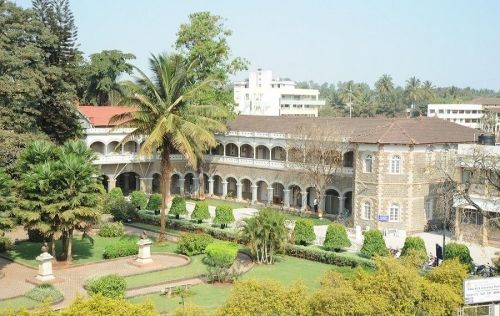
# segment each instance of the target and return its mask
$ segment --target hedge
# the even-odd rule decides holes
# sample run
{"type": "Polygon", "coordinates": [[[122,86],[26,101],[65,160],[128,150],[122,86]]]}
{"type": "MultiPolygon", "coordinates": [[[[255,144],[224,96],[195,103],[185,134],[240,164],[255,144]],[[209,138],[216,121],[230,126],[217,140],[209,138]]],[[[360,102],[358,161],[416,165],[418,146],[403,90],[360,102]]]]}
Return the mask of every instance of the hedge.
{"type": "Polygon", "coordinates": [[[389,254],[386,244],[381,231],[377,230],[370,230],[365,232],[363,245],[361,251],[362,254],[368,257],[380,256],[384,256],[389,254]]]}
{"type": "Polygon", "coordinates": [[[88,291],[90,295],[100,294],[105,297],[114,298],[122,298],[125,296],[126,284],[125,278],[116,274],[112,274],[98,278],[89,279],[85,285],[86,290],[88,291]]]}
{"type": "Polygon", "coordinates": [[[237,256],[238,250],[238,246],[236,243],[225,241],[218,241],[210,244],[206,247],[206,251],[207,257],[205,258],[204,263],[211,266],[228,268],[232,265],[237,256]]]}
{"type": "Polygon", "coordinates": [[[43,283],[38,285],[34,288],[28,291],[24,296],[36,301],[40,302],[44,302],[48,300],[52,303],[60,302],[63,298],[63,294],[56,288],[52,285],[47,283],[43,283]]]}
{"type": "MultiPolygon", "coordinates": [[[[364,258],[350,258],[342,256],[336,253],[316,248],[287,244],[285,247],[285,254],[291,256],[319,262],[329,264],[333,264],[339,266],[357,267],[358,266],[374,268],[375,266],[372,260],[364,258]]],[[[193,223],[183,220],[169,219],[167,222],[167,227],[183,231],[200,232],[204,232],[216,239],[237,242],[239,241],[239,237],[238,233],[228,230],[193,223]]],[[[154,215],[147,211],[139,211],[139,220],[145,223],[155,225],[159,225],[160,217],[159,215],[154,215]]]]}
{"type": "Polygon", "coordinates": [[[6,236],[0,236],[0,253],[2,253],[8,250],[11,250],[13,246],[12,240],[6,236]]]}
{"type": "Polygon", "coordinates": [[[124,235],[124,227],[122,222],[116,222],[112,223],[106,223],[101,225],[100,228],[98,235],[102,237],[120,237],[124,235]]]}
{"type": "Polygon", "coordinates": [[[357,257],[345,257],[340,255],[336,253],[317,248],[290,244],[285,245],[285,254],[291,256],[295,257],[319,262],[338,266],[355,267],[361,266],[367,268],[375,268],[375,265],[373,261],[365,258],[357,257]]]}
{"type": "Polygon", "coordinates": [[[162,195],[157,193],[153,193],[149,198],[149,200],[146,209],[156,211],[160,210],[162,202],[162,195]]]}
{"type": "Polygon", "coordinates": [[[215,224],[219,224],[221,225],[221,229],[224,229],[229,224],[235,221],[235,218],[233,212],[233,208],[229,205],[220,205],[216,207],[215,213],[215,217],[213,223],[215,224]]]}
{"type": "Polygon", "coordinates": [[[316,239],[316,236],[314,232],[314,224],[312,220],[308,219],[298,219],[295,223],[294,231],[293,232],[294,240],[296,244],[305,245],[306,245],[312,242],[316,239]]]}
{"type": "Polygon", "coordinates": [[[183,233],[178,241],[177,252],[183,254],[190,256],[201,254],[205,253],[205,250],[208,245],[214,241],[213,237],[205,233],[183,233]]]}
{"type": "Polygon", "coordinates": [[[184,198],[179,196],[175,196],[172,201],[172,203],[169,212],[170,215],[175,215],[177,220],[180,216],[181,215],[187,214],[186,203],[185,199],[184,198]]]}
{"type": "Polygon", "coordinates": [[[202,223],[203,220],[210,219],[209,207],[207,202],[203,201],[198,201],[196,204],[194,209],[191,215],[191,219],[194,219],[198,221],[198,223],[202,223]]]}
{"type": "Polygon", "coordinates": [[[342,248],[346,248],[352,246],[347,234],[345,227],[341,224],[330,224],[327,229],[323,247],[328,250],[340,251],[342,248]]]}
{"type": "Polygon", "coordinates": [[[129,256],[138,254],[138,247],[137,245],[138,237],[125,235],[117,242],[109,245],[105,247],[103,254],[103,259],[109,259],[129,256]]]}
{"type": "Polygon", "coordinates": [[[473,267],[473,260],[470,254],[469,248],[466,245],[462,244],[454,243],[450,243],[445,245],[444,254],[444,259],[446,260],[451,259],[458,258],[460,262],[461,263],[467,265],[471,270],[473,267]]]}
{"type": "Polygon", "coordinates": [[[421,252],[425,255],[427,255],[427,253],[424,240],[421,237],[417,236],[407,236],[405,240],[403,248],[401,254],[403,256],[405,256],[409,254],[411,250],[418,251],[416,252],[421,252]]]}
{"type": "Polygon", "coordinates": [[[140,209],[146,209],[147,203],[148,203],[148,199],[145,193],[145,192],[138,190],[140,191],[133,191],[131,194],[131,202],[134,207],[140,209]]]}

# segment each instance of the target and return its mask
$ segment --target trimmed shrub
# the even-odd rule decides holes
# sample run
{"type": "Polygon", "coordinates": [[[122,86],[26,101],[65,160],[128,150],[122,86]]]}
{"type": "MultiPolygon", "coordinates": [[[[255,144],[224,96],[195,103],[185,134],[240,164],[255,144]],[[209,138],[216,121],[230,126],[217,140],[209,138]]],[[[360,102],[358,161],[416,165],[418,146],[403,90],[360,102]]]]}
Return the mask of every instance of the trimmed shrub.
{"type": "Polygon", "coordinates": [[[325,249],[330,250],[339,251],[343,248],[351,247],[351,243],[347,235],[345,227],[341,224],[332,223],[328,226],[324,242],[325,249]]]}
{"type": "Polygon", "coordinates": [[[316,236],[314,232],[314,224],[312,220],[306,219],[298,219],[295,224],[294,231],[294,240],[296,244],[305,245],[309,244],[310,243],[316,239],[316,236]]]}
{"type": "Polygon", "coordinates": [[[238,273],[235,271],[231,271],[230,267],[231,267],[235,260],[237,256],[238,250],[238,244],[231,242],[218,241],[210,244],[206,248],[206,252],[207,256],[203,259],[203,263],[207,265],[207,272],[208,270],[207,278],[212,281],[222,282],[233,281],[236,277],[235,273],[238,273]]]}
{"type": "Polygon", "coordinates": [[[191,218],[198,221],[198,223],[202,223],[203,220],[210,219],[209,207],[207,202],[203,201],[198,201],[196,204],[194,209],[191,215],[191,218]]]}
{"type": "Polygon", "coordinates": [[[205,233],[183,233],[178,241],[177,252],[183,254],[190,256],[201,254],[205,253],[205,250],[207,246],[215,240],[209,235],[205,233]]]}
{"type": "Polygon", "coordinates": [[[126,286],[126,282],[124,277],[114,274],[109,275],[98,278],[93,278],[88,280],[85,285],[87,292],[91,295],[101,294],[102,296],[110,298],[124,298],[125,294],[126,286]]]}
{"type": "Polygon", "coordinates": [[[135,236],[125,235],[117,242],[109,245],[105,247],[103,254],[103,259],[110,259],[122,257],[130,256],[138,254],[138,249],[137,242],[139,238],[135,236]]]}
{"type": "Polygon", "coordinates": [[[401,255],[404,256],[409,254],[410,250],[413,250],[417,252],[423,252],[424,255],[428,254],[427,253],[424,240],[420,237],[416,236],[408,236],[410,237],[406,237],[404,245],[402,250],[401,255]]]}
{"type": "Polygon", "coordinates": [[[172,316],[204,316],[208,315],[202,307],[188,304],[188,305],[180,307],[177,308],[173,311],[172,316]]]}
{"type": "Polygon", "coordinates": [[[470,254],[469,248],[466,245],[462,244],[454,243],[450,243],[445,245],[444,256],[445,260],[449,260],[453,259],[458,258],[459,262],[465,265],[470,269],[474,268],[473,267],[473,260],[470,254]]]}
{"type": "Polygon", "coordinates": [[[118,200],[111,203],[110,207],[110,211],[115,221],[126,221],[130,219],[133,219],[137,217],[137,211],[135,207],[130,202],[123,200],[118,200]]]}
{"type": "Polygon", "coordinates": [[[6,252],[7,250],[11,250],[13,246],[11,239],[5,236],[0,236],[0,253],[6,252]]]}
{"type": "MultiPolygon", "coordinates": [[[[159,316],[158,312],[156,311],[152,302],[148,301],[141,303],[132,303],[123,299],[106,298],[99,294],[87,298],[79,297],[76,298],[71,305],[57,312],[56,316],[71,316],[96,315],[119,316],[131,315],[150,316],[159,316]]],[[[45,314],[35,314],[38,315],[47,315],[45,314]]],[[[51,307],[49,311],[53,311],[51,307]]]]}
{"type": "Polygon", "coordinates": [[[137,209],[142,209],[140,210],[146,209],[147,203],[148,203],[148,199],[144,191],[133,191],[131,194],[131,204],[137,209]]]}
{"type": "Polygon", "coordinates": [[[157,193],[155,193],[150,196],[148,201],[147,208],[148,210],[159,211],[161,208],[162,199],[162,195],[157,193]]]}
{"type": "Polygon", "coordinates": [[[363,245],[361,251],[362,254],[368,257],[381,256],[385,256],[389,253],[387,248],[381,231],[377,230],[368,230],[364,235],[364,240],[363,245]]]}
{"type": "Polygon", "coordinates": [[[56,288],[52,285],[47,283],[43,283],[38,285],[34,288],[28,291],[25,296],[33,300],[40,302],[44,302],[48,300],[52,303],[58,302],[63,299],[63,294],[56,288]]]}
{"type": "Polygon", "coordinates": [[[171,208],[170,206],[169,214],[174,215],[175,215],[176,219],[179,219],[180,215],[182,215],[187,214],[186,203],[184,198],[179,196],[175,196],[172,201],[171,208]]]}
{"type": "Polygon", "coordinates": [[[224,229],[229,224],[235,221],[235,218],[233,212],[233,208],[229,205],[218,205],[215,211],[215,217],[213,222],[216,224],[220,224],[221,225],[221,229],[224,229]]]}
{"type": "Polygon", "coordinates": [[[108,195],[111,201],[112,200],[116,200],[114,201],[122,200],[124,199],[124,195],[120,187],[114,187],[116,188],[112,188],[109,192],[108,195]]]}
{"type": "Polygon", "coordinates": [[[124,235],[124,227],[122,222],[116,222],[112,223],[106,223],[101,225],[100,228],[98,235],[102,237],[120,237],[124,235]]]}
{"type": "Polygon", "coordinates": [[[309,246],[310,247],[297,245],[287,244],[285,247],[285,254],[290,256],[333,265],[340,266],[350,267],[354,268],[359,266],[367,268],[374,268],[375,266],[374,262],[370,259],[365,258],[361,257],[351,256],[343,256],[337,253],[309,246]]]}

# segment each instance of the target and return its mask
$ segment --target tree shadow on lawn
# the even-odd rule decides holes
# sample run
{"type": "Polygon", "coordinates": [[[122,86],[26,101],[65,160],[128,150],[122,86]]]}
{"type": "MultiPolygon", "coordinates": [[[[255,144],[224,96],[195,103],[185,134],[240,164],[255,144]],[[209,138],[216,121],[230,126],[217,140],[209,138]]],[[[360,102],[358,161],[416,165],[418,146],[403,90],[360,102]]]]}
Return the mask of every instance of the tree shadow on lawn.
{"type": "MultiPolygon", "coordinates": [[[[43,244],[42,242],[37,242],[23,241],[15,244],[14,248],[6,253],[7,255],[15,260],[29,261],[33,265],[37,265],[36,257],[42,253],[41,248],[43,244]]],[[[91,258],[94,254],[93,250],[94,246],[88,239],[73,238],[73,260],[77,261],[86,259],[91,258]]],[[[56,243],[56,256],[61,255],[62,247],[62,241],[58,240],[56,243]]],[[[48,242],[48,250],[51,254],[51,244],[52,243],[48,242]]]]}

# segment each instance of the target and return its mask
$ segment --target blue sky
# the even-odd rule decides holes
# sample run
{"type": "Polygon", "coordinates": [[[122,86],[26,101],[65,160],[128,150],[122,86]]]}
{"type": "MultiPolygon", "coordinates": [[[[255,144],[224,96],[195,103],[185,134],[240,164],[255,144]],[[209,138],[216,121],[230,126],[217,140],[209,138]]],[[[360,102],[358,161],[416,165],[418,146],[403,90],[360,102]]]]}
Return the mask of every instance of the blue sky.
{"type": "MultiPolygon", "coordinates": [[[[420,1],[292,1],[237,1],[215,0],[211,1],[177,0],[70,0],[79,31],[80,49],[88,55],[106,49],[117,49],[135,54],[138,59],[133,63],[142,68],[146,68],[150,53],[171,52],[179,25],[187,21],[189,13],[207,10],[224,17],[227,25],[233,32],[230,42],[234,55],[244,57],[250,61],[250,69],[263,68],[273,70],[278,76],[291,78],[298,81],[307,80],[335,82],[348,80],[363,81],[372,85],[381,74],[390,74],[398,84],[403,84],[407,78],[414,75],[423,80],[430,80],[436,85],[500,89],[500,1],[464,1],[458,0],[420,1]]],[[[29,0],[15,0],[17,4],[27,7],[31,5],[29,0]]],[[[236,78],[242,78],[245,74],[239,74],[236,78]]]]}

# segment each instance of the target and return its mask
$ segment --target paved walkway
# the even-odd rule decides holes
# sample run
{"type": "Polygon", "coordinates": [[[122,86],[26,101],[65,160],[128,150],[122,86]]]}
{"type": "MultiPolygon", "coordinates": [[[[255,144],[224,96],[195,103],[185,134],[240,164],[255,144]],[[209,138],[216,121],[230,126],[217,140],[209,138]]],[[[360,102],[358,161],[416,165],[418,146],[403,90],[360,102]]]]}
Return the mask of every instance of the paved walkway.
{"type": "MultiPolygon", "coordinates": [[[[54,276],[61,281],[54,284],[64,295],[64,301],[54,307],[61,308],[66,306],[71,303],[78,294],[86,294],[83,286],[86,280],[92,277],[97,277],[109,274],[116,274],[126,276],[151,271],[175,267],[185,264],[187,259],[180,256],[164,254],[152,254],[153,263],[145,266],[137,266],[130,263],[134,260],[130,258],[125,258],[87,265],[76,266],[58,270],[54,270],[54,276]]],[[[24,294],[28,290],[35,286],[25,281],[27,279],[33,279],[37,273],[37,269],[32,269],[10,261],[0,258],[0,265],[5,275],[4,279],[0,279],[0,299],[8,298],[24,294]]]]}

